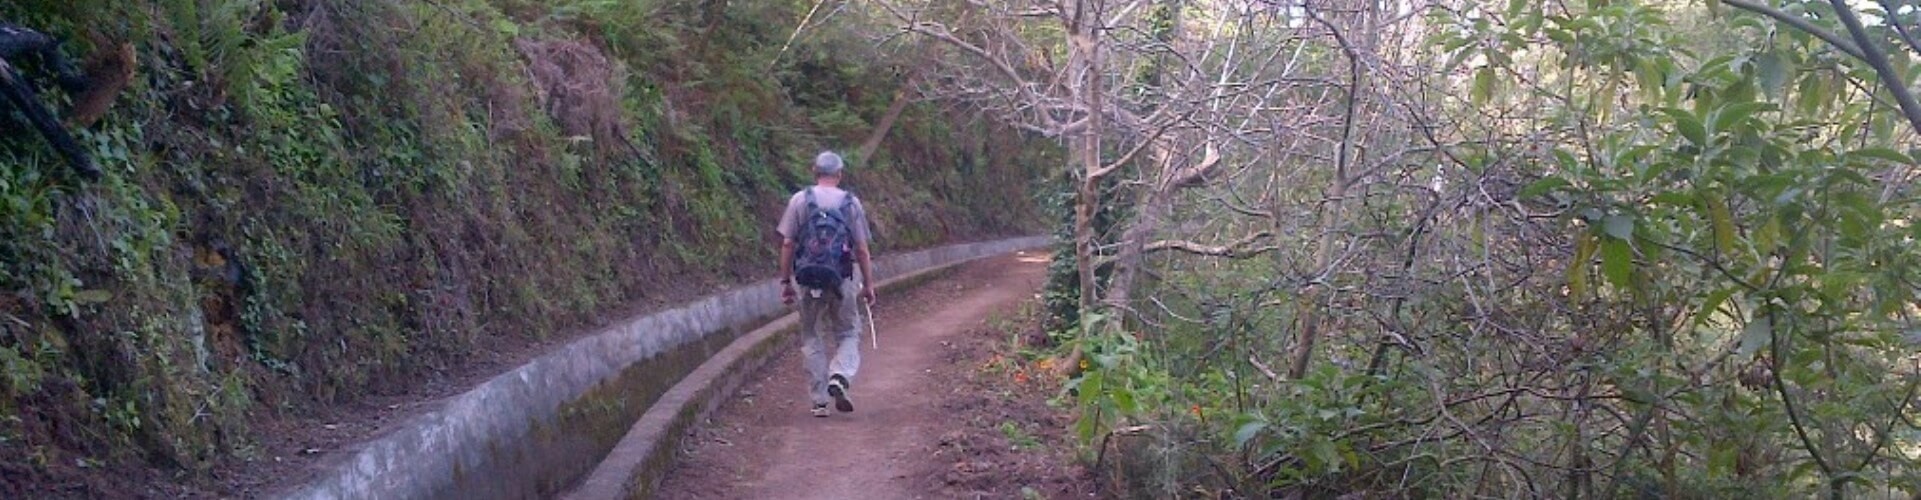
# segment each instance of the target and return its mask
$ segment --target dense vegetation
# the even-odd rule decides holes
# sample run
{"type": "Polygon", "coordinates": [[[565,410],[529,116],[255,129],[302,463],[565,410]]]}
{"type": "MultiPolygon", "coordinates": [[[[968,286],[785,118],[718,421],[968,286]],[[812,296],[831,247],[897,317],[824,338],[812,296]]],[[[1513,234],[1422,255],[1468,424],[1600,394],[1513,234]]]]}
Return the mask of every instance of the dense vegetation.
{"type": "Polygon", "coordinates": [[[188,472],[246,450],[248,417],[387,391],[511,339],[587,323],[611,307],[766,271],[765,218],[813,148],[861,143],[906,110],[859,180],[894,248],[1022,227],[1034,217],[1020,184],[1044,177],[1061,242],[1047,298],[1087,457],[1125,494],[1150,498],[1362,493],[1425,497],[1911,497],[1921,492],[1916,282],[1921,282],[1916,172],[1921,163],[1921,7],[1892,0],[1162,0],[781,2],[556,0],[43,2],[0,5],[0,15],[73,37],[75,53],[97,53],[125,41],[138,49],[139,76],[105,120],[82,134],[110,171],[100,184],[80,183],[28,134],[5,141],[0,283],[17,293],[0,297],[4,466],[37,474],[71,461],[129,457],[188,472]]]}
{"type": "Polygon", "coordinates": [[[1066,348],[1089,455],[1130,494],[1144,498],[1369,494],[1390,497],[1910,497],[1920,493],[1916,299],[1921,270],[1915,184],[1921,144],[1921,7],[1898,1],[1435,0],[1078,0],[1010,3],[878,2],[904,29],[943,49],[945,74],[932,93],[981,107],[1009,123],[1065,138],[1076,183],[1050,298],[1066,348]]]}
{"type": "Polygon", "coordinates": [[[114,481],[90,468],[146,464],[189,481],[224,460],[261,458],[249,422],[347,403],[372,394],[400,394],[488,353],[594,325],[637,304],[686,298],[772,272],[771,219],[790,190],[808,181],[804,162],[822,147],[852,152],[853,186],[873,206],[882,250],[1029,231],[1035,218],[1028,190],[1051,148],[970,111],[914,102],[899,76],[906,66],[850,25],[852,16],[803,2],[532,0],[29,0],[0,3],[0,18],[67,38],[67,53],[81,60],[125,50],[137,64],[132,80],[102,121],[77,132],[107,172],[96,184],[80,179],[15,116],[0,122],[0,389],[0,497],[78,474],[114,481]],[[887,127],[892,131],[864,158],[856,148],[887,127]]]}

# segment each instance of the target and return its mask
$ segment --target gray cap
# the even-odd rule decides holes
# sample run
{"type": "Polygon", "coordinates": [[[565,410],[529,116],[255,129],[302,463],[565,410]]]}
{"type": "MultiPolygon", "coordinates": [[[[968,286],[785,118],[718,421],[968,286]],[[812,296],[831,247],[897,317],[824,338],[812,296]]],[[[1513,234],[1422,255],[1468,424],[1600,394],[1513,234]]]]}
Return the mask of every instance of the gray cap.
{"type": "Polygon", "coordinates": [[[844,167],[843,159],[837,154],[830,151],[826,151],[817,155],[814,161],[814,171],[819,174],[831,175],[840,173],[844,167]]]}

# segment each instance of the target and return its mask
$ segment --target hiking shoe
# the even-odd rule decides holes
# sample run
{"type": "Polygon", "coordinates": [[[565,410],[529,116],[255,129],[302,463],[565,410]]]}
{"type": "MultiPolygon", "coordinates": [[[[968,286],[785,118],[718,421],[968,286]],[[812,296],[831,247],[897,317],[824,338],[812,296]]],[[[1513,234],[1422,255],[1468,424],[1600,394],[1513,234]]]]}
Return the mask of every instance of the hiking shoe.
{"type": "Polygon", "coordinates": [[[831,414],[826,404],[821,404],[819,405],[814,405],[811,410],[812,415],[816,417],[827,417],[831,414]]]}
{"type": "Polygon", "coordinates": [[[828,384],[828,393],[834,399],[836,409],[842,412],[850,412],[854,411],[853,405],[847,393],[847,383],[845,378],[840,375],[833,375],[828,384]]]}

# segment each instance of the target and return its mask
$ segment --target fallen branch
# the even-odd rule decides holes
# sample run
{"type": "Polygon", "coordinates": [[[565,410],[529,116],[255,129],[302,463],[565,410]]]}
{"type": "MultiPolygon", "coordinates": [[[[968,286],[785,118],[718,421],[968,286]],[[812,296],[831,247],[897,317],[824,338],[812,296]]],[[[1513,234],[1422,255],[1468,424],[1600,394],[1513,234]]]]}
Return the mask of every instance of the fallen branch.
{"type": "Polygon", "coordinates": [[[1251,354],[1247,360],[1271,381],[1277,383],[1282,382],[1281,377],[1271,368],[1251,354]]]}

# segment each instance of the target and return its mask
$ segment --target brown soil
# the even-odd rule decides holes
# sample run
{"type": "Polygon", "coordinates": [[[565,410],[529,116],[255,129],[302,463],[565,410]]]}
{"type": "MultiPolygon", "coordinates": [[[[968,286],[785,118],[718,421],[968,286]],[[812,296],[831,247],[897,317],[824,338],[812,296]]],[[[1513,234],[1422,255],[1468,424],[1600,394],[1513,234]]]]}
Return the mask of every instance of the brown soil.
{"type": "Polygon", "coordinates": [[[1090,498],[1094,492],[1092,477],[1072,461],[1072,445],[1066,439],[1067,416],[1045,403],[1058,389],[1041,376],[1030,377],[1020,357],[996,352],[1011,336],[987,318],[1009,318],[1025,302],[1034,301],[1047,265],[1043,259],[1011,255],[970,264],[949,277],[895,296],[882,296],[875,312],[883,335],[878,352],[863,338],[863,364],[852,394],[857,411],[820,419],[809,415],[798,349],[790,349],[749,381],[704,425],[684,438],[681,460],[658,489],[665,499],[878,498],[1090,498]]]}

